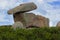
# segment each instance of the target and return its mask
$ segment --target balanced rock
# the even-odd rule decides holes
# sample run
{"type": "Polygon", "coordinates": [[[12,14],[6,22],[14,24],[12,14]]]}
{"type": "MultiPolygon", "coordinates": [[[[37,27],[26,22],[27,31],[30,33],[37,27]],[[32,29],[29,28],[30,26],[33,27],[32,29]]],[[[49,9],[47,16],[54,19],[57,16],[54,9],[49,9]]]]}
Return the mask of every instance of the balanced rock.
{"type": "Polygon", "coordinates": [[[49,19],[44,17],[40,15],[36,15],[33,13],[28,13],[26,12],[34,10],[38,7],[32,2],[28,3],[22,4],[8,11],[8,14],[13,14],[14,22],[15,22],[12,27],[15,28],[19,27],[20,28],[24,28],[35,27],[33,26],[38,27],[49,27],[49,19]]]}
{"type": "Polygon", "coordinates": [[[59,21],[56,26],[59,27],[60,27],[60,21],[59,21]]]}
{"type": "Polygon", "coordinates": [[[17,12],[22,13],[34,10],[38,7],[32,2],[29,3],[25,3],[18,6],[8,11],[8,14],[12,14],[17,13],[17,12]]]}

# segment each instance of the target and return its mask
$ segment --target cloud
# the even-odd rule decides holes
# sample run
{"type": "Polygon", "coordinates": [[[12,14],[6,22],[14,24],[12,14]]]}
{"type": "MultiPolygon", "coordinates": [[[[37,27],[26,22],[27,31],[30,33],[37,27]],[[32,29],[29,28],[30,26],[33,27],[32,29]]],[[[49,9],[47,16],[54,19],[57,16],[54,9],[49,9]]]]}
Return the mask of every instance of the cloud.
{"type": "Polygon", "coordinates": [[[5,8],[7,7],[8,2],[6,1],[0,1],[0,8],[4,9],[5,8]]]}
{"type": "Polygon", "coordinates": [[[60,0],[44,0],[47,2],[59,1],[60,0]]]}
{"type": "Polygon", "coordinates": [[[23,0],[0,0],[0,8],[2,9],[6,9],[4,8],[8,9],[6,8],[12,8],[20,4],[20,2],[21,4],[23,0]]]}
{"type": "Polygon", "coordinates": [[[8,15],[7,12],[8,10],[17,6],[21,4],[23,0],[0,0],[0,25],[4,25],[13,24],[14,23],[13,18],[13,16],[12,15],[8,15]]]}
{"type": "Polygon", "coordinates": [[[54,9],[60,9],[60,1],[54,1],[52,2],[48,2],[48,4],[52,5],[54,9]]]}

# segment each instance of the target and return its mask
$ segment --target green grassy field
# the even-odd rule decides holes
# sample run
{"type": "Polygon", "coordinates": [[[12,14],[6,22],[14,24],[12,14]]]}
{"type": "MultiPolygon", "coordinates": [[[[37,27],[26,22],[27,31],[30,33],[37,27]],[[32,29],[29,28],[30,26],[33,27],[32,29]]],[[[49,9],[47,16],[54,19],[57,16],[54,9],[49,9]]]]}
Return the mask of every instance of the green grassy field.
{"type": "Polygon", "coordinates": [[[1,26],[0,29],[0,40],[60,40],[60,28],[55,27],[45,28],[39,28],[27,29],[21,29],[17,28],[16,30],[12,28],[10,27],[12,26],[1,26]]]}

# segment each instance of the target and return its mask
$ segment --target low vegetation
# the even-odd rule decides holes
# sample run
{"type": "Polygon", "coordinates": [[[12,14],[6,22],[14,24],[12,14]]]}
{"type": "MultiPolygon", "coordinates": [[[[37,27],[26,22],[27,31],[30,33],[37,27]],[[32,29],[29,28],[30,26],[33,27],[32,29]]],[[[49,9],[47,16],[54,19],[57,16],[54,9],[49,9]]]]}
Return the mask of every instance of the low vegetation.
{"type": "Polygon", "coordinates": [[[0,40],[60,40],[60,28],[53,27],[49,28],[39,28],[27,29],[21,29],[17,28],[16,30],[10,27],[11,26],[8,27],[4,26],[6,27],[2,26],[0,28],[0,40]]]}

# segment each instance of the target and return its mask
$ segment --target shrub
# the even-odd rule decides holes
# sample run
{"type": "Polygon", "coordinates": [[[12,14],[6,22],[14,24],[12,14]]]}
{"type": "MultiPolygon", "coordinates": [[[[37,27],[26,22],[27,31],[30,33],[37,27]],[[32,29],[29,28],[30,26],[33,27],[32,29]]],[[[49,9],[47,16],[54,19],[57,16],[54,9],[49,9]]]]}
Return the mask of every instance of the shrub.
{"type": "Polygon", "coordinates": [[[9,27],[0,27],[0,40],[60,40],[60,28],[53,27],[49,28],[39,28],[27,29],[21,29],[17,28],[15,31],[13,28],[9,27]]]}

